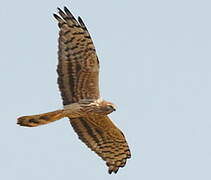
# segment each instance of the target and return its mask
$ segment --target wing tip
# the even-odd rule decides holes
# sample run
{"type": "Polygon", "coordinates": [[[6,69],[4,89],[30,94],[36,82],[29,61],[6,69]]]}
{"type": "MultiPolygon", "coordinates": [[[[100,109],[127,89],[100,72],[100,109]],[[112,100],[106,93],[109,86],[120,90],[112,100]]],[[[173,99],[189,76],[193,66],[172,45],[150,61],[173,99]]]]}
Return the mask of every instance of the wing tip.
{"type": "Polygon", "coordinates": [[[58,14],[53,13],[54,18],[58,20],[61,20],[60,16],[56,15],[58,14]]]}
{"type": "Polygon", "coordinates": [[[79,15],[78,18],[79,23],[83,23],[83,21],[81,17],[79,15]]]}
{"type": "Polygon", "coordinates": [[[78,16],[78,21],[83,28],[87,31],[88,31],[85,24],[80,16],[78,16]]]}
{"type": "Polygon", "coordinates": [[[110,174],[115,173],[116,175],[119,169],[119,167],[117,166],[110,166],[108,170],[109,175],[110,174]]]}
{"type": "Polygon", "coordinates": [[[60,9],[62,8],[57,7],[57,10],[60,12],[64,12],[60,9]]]}
{"type": "Polygon", "coordinates": [[[63,11],[61,8],[57,7],[58,13],[61,17],[60,18],[57,14],[56,18],[54,14],[54,16],[58,21],[58,19],[63,20],[61,19],[67,20],[68,19],[74,21],[76,24],[77,21],[74,16],[66,6],[64,6],[63,11]]]}
{"type": "Polygon", "coordinates": [[[66,14],[71,14],[72,16],[72,14],[69,9],[65,6],[64,5],[64,10],[66,14]]]}

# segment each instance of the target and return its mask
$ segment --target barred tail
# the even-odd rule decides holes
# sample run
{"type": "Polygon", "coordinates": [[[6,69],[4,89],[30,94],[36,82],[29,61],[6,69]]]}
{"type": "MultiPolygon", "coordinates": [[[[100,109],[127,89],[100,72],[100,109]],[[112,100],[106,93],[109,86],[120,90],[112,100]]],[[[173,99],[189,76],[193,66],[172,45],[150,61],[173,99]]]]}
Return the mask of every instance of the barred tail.
{"type": "Polygon", "coordinates": [[[19,124],[21,126],[35,127],[36,126],[47,124],[51,122],[53,122],[60,119],[65,117],[64,113],[62,112],[65,110],[56,110],[58,111],[54,111],[46,113],[36,115],[26,116],[19,117],[17,120],[17,124],[19,124]]]}

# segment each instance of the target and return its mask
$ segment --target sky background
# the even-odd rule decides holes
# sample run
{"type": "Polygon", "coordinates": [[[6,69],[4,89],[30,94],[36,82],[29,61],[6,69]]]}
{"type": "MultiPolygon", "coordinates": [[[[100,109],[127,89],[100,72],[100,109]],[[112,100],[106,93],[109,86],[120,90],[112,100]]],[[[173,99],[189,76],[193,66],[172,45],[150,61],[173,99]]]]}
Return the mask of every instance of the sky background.
{"type": "Polygon", "coordinates": [[[210,1],[180,0],[175,1],[153,0],[144,1],[134,0],[108,0],[104,1],[94,0],[85,1],[81,0],[54,0],[36,1],[22,0],[16,1],[9,0],[1,2],[0,11],[0,21],[1,25],[0,36],[0,82],[1,86],[0,101],[1,113],[0,140],[0,179],[9,180],[35,180],[40,179],[47,180],[90,179],[94,180],[117,179],[126,180],[130,179],[153,180],[211,180],[211,175],[211,59],[211,26],[210,21],[211,13],[210,9],[211,5],[210,1]],[[57,84],[56,66],[57,62],[57,49],[58,27],[51,13],[57,12],[56,8],[66,6],[77,16],[81,16],[89,29],[96,47],[101,66],[100,83],[101,93],[104,98],[117,104],[118,110],[110,116],[126,136],[132,152],[132,157],[122,169],[115,175],[107,175],[107,168],[102,160],[85,146],[77,137],[69,123],[67,118],[48,125],[35,128],[24,128],[16,125],[16,118],[20,116],[46,112],[63,107],[57,84]]]}

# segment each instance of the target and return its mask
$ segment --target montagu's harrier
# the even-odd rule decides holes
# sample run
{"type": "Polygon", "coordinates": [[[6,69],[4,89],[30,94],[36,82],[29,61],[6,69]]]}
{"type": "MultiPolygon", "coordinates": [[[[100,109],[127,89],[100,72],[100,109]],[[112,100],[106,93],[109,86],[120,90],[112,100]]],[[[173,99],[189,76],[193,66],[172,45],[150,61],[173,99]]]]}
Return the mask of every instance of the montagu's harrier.
{"type": "Polygon", "coordinates": [[[104,100],[100,97],[98,81],[99,69],[99,63],[93,43],[89,33],[84,23],[79,16],[77,21],[70,11],[65,6],[63,11],[58,8],[58,15],[54,13],[54,16],[58,22],[59,30],[60,28],[58,41],[59,43],[58,58],[59,62],[57,68],[59,89],[60,89],[64,107],[63,109],[41,114],[28,116],[19,117],[17,123],[22,126],[34,127],[55,121],[65,117],[68,117],[72,126],[80,139],[92,150],[98,154],[106,163],[109,173],[117,173],[118,169],[125,166],[127,159],[131,157],[130,151],[128,145],[124,136],[120,129],[117,128],[107,115],[115,110],[115,106],[110,102],[104,100]]]}

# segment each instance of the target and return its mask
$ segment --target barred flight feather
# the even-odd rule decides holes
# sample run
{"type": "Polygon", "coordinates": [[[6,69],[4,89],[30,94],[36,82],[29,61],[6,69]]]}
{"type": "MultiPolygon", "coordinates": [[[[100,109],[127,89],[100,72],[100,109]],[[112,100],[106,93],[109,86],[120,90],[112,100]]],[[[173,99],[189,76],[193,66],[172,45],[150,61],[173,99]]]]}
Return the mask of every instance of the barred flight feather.
{"type": "Polygon", "coordinates": [[[129,148],[125,138],[123,134],[110,120],[106,115],[105,118],[101,118],[102,121],[107,121],[106,124],[112,124],[112,126],[108,127],[110,128],[106,130],[98,125],[97,126],[95,122],[92,122],[93,118],[82,118],[70,119],[70,122],[75,131],[78,135],[79,139],[81,139],[88,147],[99,155],[102,159],[106,161],[106,164],[109,168],[108,173],[113,173],[111,172],[117,173],[119,167],[124,167],[126,163],[126,160],[131,156],[129,148]],[[113,130],[115,130],[114,134],[112,134],[113,130]],[[117,134],[116,132],[117,130],[118,132],[117,134]]]}
{"type": "Polygon", "coordinates": [[[99,72],[99,62],[95,50],[95,48],[89,33],[85,25],[80,17],[76,20],[69,10],[65,6],[64,12],[58,7],[60,17],[54,13],[54,17],[57,19],[60,30],[59,35],[59,52],[58,50],[59,63],[57,68],[59,89],[60,89],[63,100],[63,105],[73,103],[85,98],[90,99],[95,99],[99,98],[98,76],[99,72]]]}

